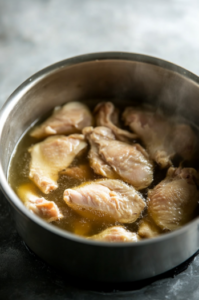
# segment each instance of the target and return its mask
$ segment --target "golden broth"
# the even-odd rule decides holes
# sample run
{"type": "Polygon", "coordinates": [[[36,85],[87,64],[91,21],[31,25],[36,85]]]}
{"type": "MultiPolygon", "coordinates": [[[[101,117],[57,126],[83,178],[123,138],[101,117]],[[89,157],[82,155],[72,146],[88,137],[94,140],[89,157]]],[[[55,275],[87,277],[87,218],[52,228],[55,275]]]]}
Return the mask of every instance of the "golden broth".
{"type": "MultiPolygon", "coordinates": [[[[88,178],[84,179],[76,178],[66,175],[60,173],[58,183],[58,188],[48,194],[42,193],[39,189],[29,178],[29,172],[30,156],[28,149],[33,145],[45,139],[37,139],[30,136],[30,132],[31,128],[21,139],[11,160],[8,179],[11,186],[23,203],[25,200],[25,195],[29,189],[30,190],[39,196],[56,203],[64,217],[58,221],[51,222],[53,225],[78,235],[88,237],[96,234],[109,227],[116,225],[120,225],[124,226],[124,224],[120,224],[119,222],[105,216],[106,215],[101,216],[92,212],[82,209],[78,212],[67,206],[63,199],[64,190],[68,188],[72,188],[86,182],[101,178],[101,176],[95,174],[89,165],[88,156],[88,151],[81,156],[75,159],[70,166],[78,166],[83,165],[87,170],[88,178]]],[[[167,170],[165,169],[161,170],[155,163],[154,174],[154,179],[151,185],[146,189],[141,192],[145,199],[147,198],[147,194],[148,188],[152,188],[165,178],[167,170]]],[[[137,232],[138,228],[138,223],[143,216],[147,216],[147,208],[146,208],[139,219],[135,222],[131,224],[125,224],[125,226],[129,231],[137,232]]],[[[179,166],[180,161],[177,157],[173,162],[175,167],[179,166]]],[[[188,164],[183,166],[187,167],[194,167],[188,164]]],[[[162,234],[166,231],[159,229],[162,234]]],[[[196,215],[198,215],[198,208],[196,211],[196,215]]],[[[139,141],[140,144],[143,144],[139,141]]]]}
{"type": "MultiPolygon", "coordinates": [[[[95,174],[90,167],[87,156],[89,155],[87,151],[82,157],[76,158],[70,166],[86,165],[90,168],[89,175],[89,180],[84,180],[65,175],[60,174],[58,182],[59,187],[55,190],[47,194],[42,193],[39,189],[28,177],[29,171],[30,155],[28,151],[29,147],[36,143],[43,141],[30,137],[30,129],[23,137],[19,143],[13,156],[10,165],[8,181],[11,186],[23,203],[23,198],[28,188],[39,196],[55,202],[64,216],[61,220],[52,222],[52,224],[58,227],[81,236],[90,236],[96,234],[109,227],[115,225],[119,225],[120,223],[105,216],[101,216],[83,210],[79,213],[67,206],[63,199],[63,193],[65,189],[77,186],[84,182],[102,178],[101,176],[95,174]]],[[[138,221],[134,223],[126,225],[126,228],[132,231],[137,231],[138,225],[137,226],[138,221]]]]}

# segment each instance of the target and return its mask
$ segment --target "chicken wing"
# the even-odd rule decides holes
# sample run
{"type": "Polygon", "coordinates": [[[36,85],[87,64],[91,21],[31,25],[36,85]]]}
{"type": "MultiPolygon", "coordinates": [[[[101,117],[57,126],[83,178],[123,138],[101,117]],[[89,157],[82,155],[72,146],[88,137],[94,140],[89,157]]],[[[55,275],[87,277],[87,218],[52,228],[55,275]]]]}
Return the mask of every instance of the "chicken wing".
{"type": "Polygon", "coordinates": [[[83,151],[88,146],[84,139],[84,136],[79,134],[75,134],[67,137],[63,136],[59,136],[49,137],[42,142],[36,144],[29,149],[31,156],[29,177],[40,189],[43,193],[47,194],[51,191],[56,189],[58,186],[57,182],[58,178],[58,173],[62,170],[70,165],[75,157],[83,151]]]}
{"type": "Polygon", "coordinates": [[[36,192],[32,184],[23,184],[25,185],[21,185],[17,190],[17,193],[27,208],[29,210],[46,221],[49,222],[59,220],[64,217],[63,216],[56,204],[52,201],[49,201],[44,198],[39,196],[36,192]]]}
{"type": "Polygon", "coordinates": [[[196,182],[198,181],[198,175],[195,169],[189,168],[184,168],[184,169],[171,167],[168,171],[166,178],[157,185],[153,190],[149,191],[148,196],[148,211],[149,215],[160,228],[168,230],[174,230],[180,227],[192,219],[198,205],[199,197],[199,192],[197,188],[196,182]]]}
{"type": "Polygon", "coordinates": [[[151,238],[157,236],[162,233],[162,231],[155,223],[152,219],[147,216],[142,219],[139,224],[138,235],[143,238],[151,238]]]}
{"type": "Polygon", "coordinates": [[[84,129],[83,132],[91,145],[91,149],[89,155],[91,167],[93,168],[96,173],[108,178],[118,178],[122,179],[126,182],[132,184],[137,190],[143,189],[150,185],[153,180],[153,165],[146,151],[138,144],[129,145],[129,144],[116,140],[115,141],[115,137],[110,129],[105,127],[98,127],[94,128],[90,127],[84,129]]]}
{"type": "Polygon", "coordinates": [[[119,180],[103,179],[105,180],[97,180],[93,182],[88,182],[81,185],[72,189],[66,189],[64,192],[64,200],[68,206],[81,213],[81,210],[87,210],[91,212],[95,213],[101,216],[108,216],[122,223],[131,223],[137,220],[145,207],[145,203],[141,194],[131,187],[119,180]]]}
{"type": "Polygon", "coordinates": [[[80,133],[84,127],[92,125],[93,121],[92,115],[91,115],[90,111],[87,106],[79,102],[70,102],[63,106],[54,110],[53,114],[45,121],[34,129],[32,131],[30,134],[32,137],[39,138],[43,138],[51,135],[62,134],[68,135],[74,133],[80,133]]]}
{"type": "Polygon", "coordinates": [[[88,141],[91,147],[89,153],[89,160],[91,168],[93,169],[95,173],[100,175],[111,179],[116,179],[120,177],[115,173],[115,172],[111,166],[106,163],[99,154],[99,147],[97,143],[103,140],[110,141],[115,139],[115,137],[111,130],[105,127],[97,127],[95,128],[91,127],[87,127],[83,129],[83,133],[88,141]]]}
{"type": "Polygon", "coordinates": [[[109,102],[102,102],[97,105],[94,111],[95,114],[96,112],[96,120],[97,126],[104,126],[110,128],[114,134],[117,139],[121,141],[128,142],[131,140],[136,139],[137,135],[126,130],[122,130],[119,126],[119,121],[118,123],[119,115],[119,111],[114,107],[113,103],[109,102]]]}
{"type": "Polygon", "coordinates": [[[178,124],[174,121],[169,120],[163,116],[159,114],[149,111],[141,110],[135,108],[129,107],[124,111],[123,116],[126,125],[129,125],[133,132],[135,132],[144,143],[149,153],[150,157],[154,160],[159,164],[161,168],[165,168],[171,166],[171,159],[175,154],[179,154],[184,160],[190,160],[195,154],[196,150],[197,138],[195,134],[191,128],[188,124],[178,124]]]}
{"type": "Polygon", "coordinates": [[[140,239],[138,235],[136,233],[132,232],[131,232],[120,226],[116,226],[108,228],[100,233],[90,237],[88,239],[100,241],[109,242],[136,242],[140,239]]]}

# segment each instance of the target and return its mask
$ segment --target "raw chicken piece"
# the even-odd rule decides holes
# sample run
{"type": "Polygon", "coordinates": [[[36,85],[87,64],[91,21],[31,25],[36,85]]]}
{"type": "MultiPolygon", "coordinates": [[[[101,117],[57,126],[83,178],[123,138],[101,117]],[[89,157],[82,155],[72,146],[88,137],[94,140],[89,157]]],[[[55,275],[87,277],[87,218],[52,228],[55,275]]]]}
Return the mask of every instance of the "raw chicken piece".
{"type": "Polygon", "coordinates": [[[82,164],[82,165],[71,167],[64,170],[60,172],[60,174],[65,175],[81,180],[88,180],[92,178],[93,176],[93,172],[90,166],[82,164]]]}
{"type": "Polygon", "coordinates": [[[126,182],[132,184],[137,190],[143,189],[150,185],[153,179],[153,166],[146,151],[138,144],[130,145],[126,143],[116,140],[112,132],[109,128],[103,127],[98,127],[94,128],[90,127],[84,129],[83,132],[91,145],[91,149],[89,155],[91,167],[93,168],[96,173],[108,178],[118,178],[122,179],[126,182]]]}
{"type": "Polygon", "coordinates": [[[157,236],[162,233],[162,230],[156,225],[152,219],[147,216],[142,219],[139,224],[138,235],[143,238],[151,238],[157,236]]]}
{"type": "Polygon", "coordinates": [[[96,112],[96,118],[97,126],[104,126],[110,128],[118,140],[126,142],[130,142],[129,141],[137,138],[137,135],[126,130],[123,130],[118,127],[119,125],[118,118],[119,120],[119,111],[114,107],[113,103],[109,102],[102,102],[97,105],[94,111],[95,114],[96,112]]]}
{"type": "Polygon", "coordinates": [[[89,239],[107,242],[138,242],[140,238],[139,237],[136,233],[132,232],[131,232],[120,226],[115,226],[105,230],[100,233],[95,235],[88,238],[89,239]]]}
{"type": "Polygon", "coordinates": [[[30,135],[37,138],[43,138],[51,135],[62,134],[68,135],[74,133],[80,133],[84,127],[92,125],[93,121],[92,116],[87,106],[79,102],[71,102],[64,105],[64,106],[54,110],[53,114],[45,121],[34,129],[33,130],[30,135]]]}
{"type": "Polygon", "coordinates": [[[153,190],[149,191],[148,196],[148,211],[149,215],[160,228],[170,230],[174,230],[180,227],[189,221],[194,217],[195,211],[198,205],[199,197],[199,192],[197,188],[196,183],[198,180],[198,175],[195,169],[189,168],[169,168],[166,178],[157,185],[153,190]]]}
{"type": "Polygon", "coordinates": [[[171,159],[175,154],[179,154],[184,160],[189,160],[195,155],[197,139],[195,134],[189,125],[185,124],[177,124],[161,115],[153,112],[141,110],[135,108],[129,107],[124,111],[123,116],[126,125],[129,125],[132,130],[137,134],[146,146],[150,156],[154,160],[159,164],[161,168],[165,168],[171,165],[171,159]]]}
{"type": "Polygon", "coordinates": [[[84,139],[84,136],[79,134],[75,134],[67,137],[63,136],[58,136],[50,137],[46,139],[42,142],[36,144],[29,149],[31,156],[30,168],[29,177],[40,189],[43,193],[47,194],[51,191],[56,189],[58,186],[57,182],[58,178],[58,173],[62,170],[70,165],[74,158],[82,152],[88,146],[84,139]]]}
{"type": "Polygon", "coordinates": [[[29,210],[43,219],[48,222],[57,221],[55,220],[59,220],[64,217],[63,216],[59,210],[57,206],[53,201],[49,201],[42,197],[39,197],[36,192],[32,184],[26,184],[22,185],[18,188],[17,193],[24,203],[25,205],[28,209],[29,210]]]}
{"type": "Polygon", "coordinates": [[[66,204],[75,210],[79,211],[83,210],[87,210],[91,212],[96,213],[101,216],[108,216],[122,223],[131,223],[137,220],[146,205],[141,195],[134,188],[129,186],[120,180],[115,180],[105,179],[91,182],[84,183],[78,187],[71,189],[66,189],[64,192],[64,200],[66,204]]]}

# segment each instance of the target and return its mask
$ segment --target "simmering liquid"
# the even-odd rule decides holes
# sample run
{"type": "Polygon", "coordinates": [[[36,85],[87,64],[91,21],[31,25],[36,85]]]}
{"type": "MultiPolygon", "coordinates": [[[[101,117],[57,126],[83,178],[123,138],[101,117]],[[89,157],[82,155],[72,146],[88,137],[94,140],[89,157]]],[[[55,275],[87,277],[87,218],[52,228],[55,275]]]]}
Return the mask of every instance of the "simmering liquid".
{"type": "MultiPolygon", "coordinates": [[[[96,215],[92,214],[92,218],[87,218],[87,212],[79,214],[69,207],[66,204],[63,199],[63,194],[65,189],[81,185],[86,180],[82,180],[69,176],[60,174],[58,182],[59,187],[55,190],[47,194],[42,193],[39,189],[29,178],[29,174],[30,154],[27,150],[34,144],[42,141],[43,139],[40,140],[30,137],[30,129],[22,138],[18,145],[11,161],[9,172],[9,177],[8,179],[11,186],[18,196],[20,197],[24,189],[24,193],[27,188],[32,191],[36,191],[38,196],[43,197],[47,200],[53,201],[56,203],[64,217],[58,221],[51,222],[52,224],[58,227],[81,236],[91,236],[98,233],[107,228],[116,225],[120,225],[120,223],[114,220],[108,219],[102,216],[96,215]]],[[[82,156],[74,159],[70,167],[72,166],[87,165],[90,169],[90,176],[89,181],[102,178],[102,177],[94,173],[92,169],[90,168],[88,158],[88,151],[82,156]]],[[[137,231],[138,225],[138,219],[135,223],[131,224],[127,224],[125,227],[132,231],[137,231]]],[[[142,192],[145,194],[145,191],[142,192]]]]}
{"type": "MultiPolygon", "coordinates": [[[[64,189],[76,187],[85,182],[103,178],[100,176],[95,174],[89,165],[88,156],[88,151],[81,156],[75,159],[69,167],[83,165],[90,169],[89,174],[89,179],[84,180],[61,174],[59,175],[58,188],[48,194],[42,193],[39,189],[29,178],[29,174],[30,154],[28,150],[31,146],[45,139],[38,140],[30,136],[30,131],[29,129],[20,141],[13,156],[10,164],[9,175],[8,179],[11,186],[19,197],[23,201],[21,195],[28,189],[36,193],[39,197],[43,197],[47,200],[53,201],[56,203],[64,217],[58,221],[51,222],[53,225],[78,235],[88,237],[98,233],[109,227],[117,225],[124,225],[114,220],[106,219],[106,217],[92,214],[92,218],[87,211],[81,211],[81,214],[66,205],[63,199],[64,189]]],[[[145,199],[147,198],[147,193],[148,189],[152,188],[165,178],[167,170],[162,170],[155,164],[154,173],[154,179],[151,185],[147,189],[140,191],[145,199]]],[[[131,224],[125,224],[125,226],[130,231],[137,232],[139,222],[142,217],[147,215],[147,209],[145,209],[140,218],[135,222],[131,224]]],[[[179,166],[179,162],[177,159],[174,165],[179,166]]]]}

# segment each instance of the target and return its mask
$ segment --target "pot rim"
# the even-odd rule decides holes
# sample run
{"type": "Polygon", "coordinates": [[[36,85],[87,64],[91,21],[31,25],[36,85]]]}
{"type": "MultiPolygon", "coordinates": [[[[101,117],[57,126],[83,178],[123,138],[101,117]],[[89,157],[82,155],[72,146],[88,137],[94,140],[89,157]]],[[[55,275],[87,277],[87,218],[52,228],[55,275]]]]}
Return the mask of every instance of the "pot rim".
{"type": "MultiPolygon", "coordinates": [[[[63,68],[78,64],[94,61],[109,60],[134,61],[151,64],[177,73],[192,80],[199,85],[199,77],[193,73],[183,68],[168,61],[151,56],[136,53],[122,52],[100,52],[98,53],[93,53],[85,54],[66,59],[55,63],[37,72],[26,80],[11,94],[0,110],[0,145],[1,141],[2,131],[7,118],[9,114],[22,96],[38,82],[47,76],[63,68]]],[[[168,240],[184,234],[187,230],[187,233],[193,225],[198,225],[199,221],[198,217],[193,220],[179,229],[169,233],[164,234],[154,238],[144,239],[136,243],[127,243],[117,242],[113,243],[96,241],[89,240],[56,227],[46,222],[29,211],[14,192],[9,184],[2,167],[2,163],[0,160],[0,187],[10,204],[22,214],[29,218],[38,225],[61,237],[69,239],[74,242],[88,244],[94,247],[107,247],[111,248],[122,247],[138,247],[147,244],[151,244],[158,243],[164,240],[168,240]]]]}

